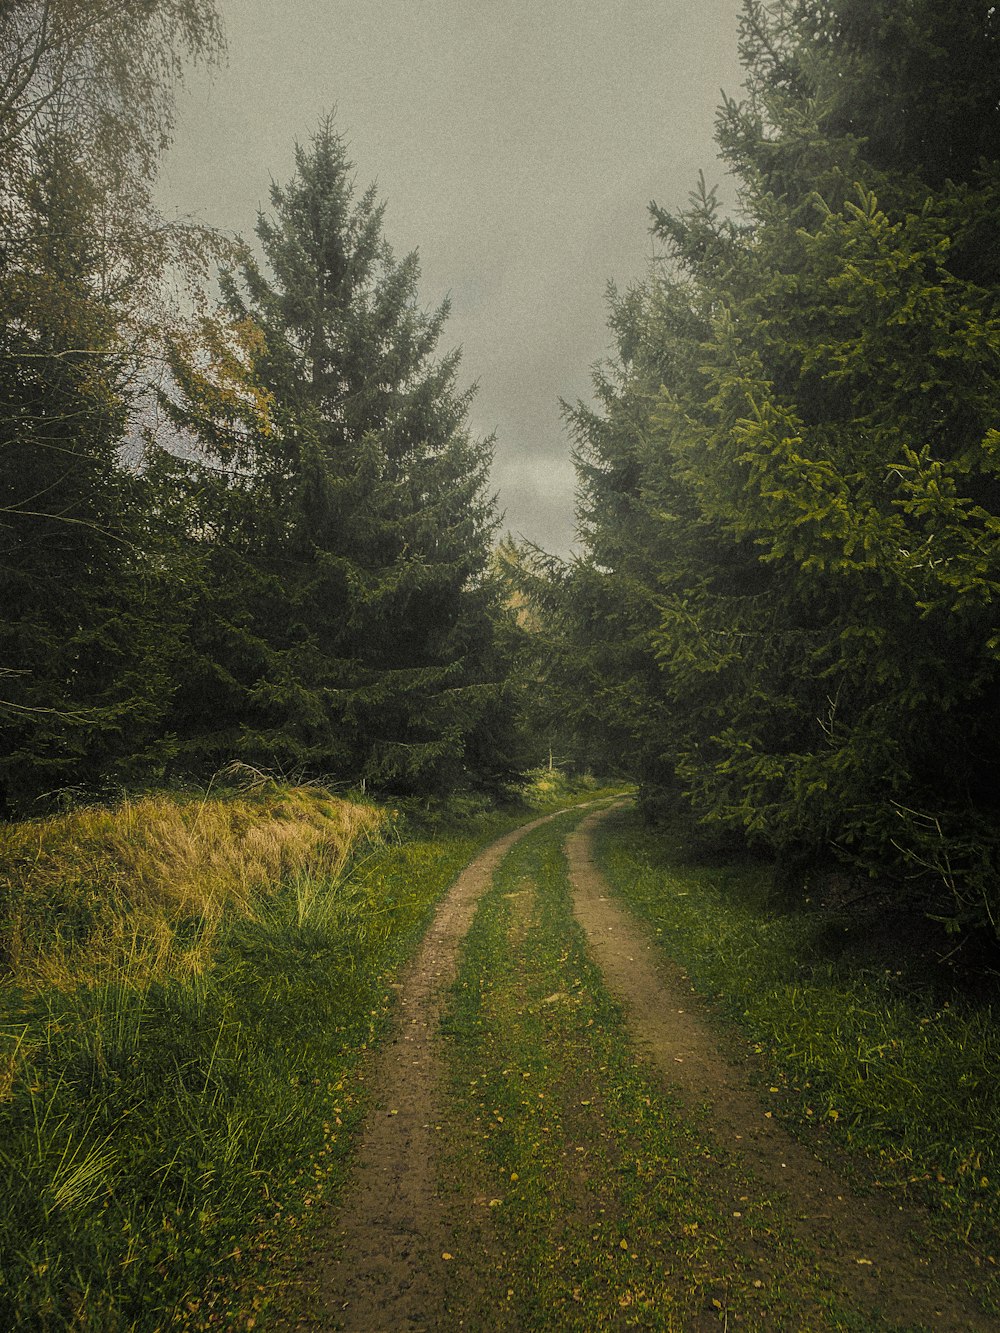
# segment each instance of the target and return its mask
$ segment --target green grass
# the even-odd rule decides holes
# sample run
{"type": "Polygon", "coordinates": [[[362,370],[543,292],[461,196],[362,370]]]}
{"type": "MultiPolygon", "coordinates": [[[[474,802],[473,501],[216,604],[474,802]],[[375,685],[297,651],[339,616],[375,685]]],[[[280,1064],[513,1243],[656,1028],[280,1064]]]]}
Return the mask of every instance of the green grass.
{"type": "MultiPolygon", "coordinates": [[[[479,845],[526,817],[523,810],[373,850],[336,878],[299,871],[214,922],[211,951],[200,974],[151,976],[146,966],[130,973],[127,960],[95,982],[69,989],[0,987],[0,1327],[100,1331],[247,1326],[274,1282],[261,1276],[295,1250],[322,1200],[339,1186],[364,1103],[359,1057],[385,1030],[392,1008],[390,978],[417,941],[438,898],[479,845]]],[[[197,937],[200,923],[194,918],[177,928],[197,937]]]]}
{"type": "Polygon", "coordinates": [[[991,1005],[945,992],[877,920],[850,910],[788,909],[775,898],[768,869],[748,864],[712,865],[684,850],[690,843],[683,827],[650,832],[627,814],[606,823],[598,834],[598,855],[612,885],[656,933],[666,951],[686,968],[698,990],[715,1000],[770,1063],[786,1119],[812,1135],[817,1124],[834,1145],[864,1150],[880,1183],[927,1204],[935,1211],[938,1234],[974,1245],[986,1274],[1000,1261],[1000,1037],[991,1005]]]}
{"type": "Polygon", "coordinates": [[[121,801],[113,806],[82,806],[56,816],[0,825],[0,973],[5,981],[34,990],[100,984],[126,970],[131,980],[190,975],[201,970],[213,948],[216,927],[224,917],[256,912],[288,875],[305,871],[323,878],[337,877],[353,848],[385,827],[384,814],[373,806],[336,798],[319,786],[293,787],[255,775],[251,784],[227,791],[160,793],[121,801]]]}
{"type": "Polygon", "coordinates": [[[561,843],[573,815],[528,836],[505,860],[467,938],[447,1020],[454,1110],[445,1134],[448,1157],[444,1183],[458,1195],[480,1199],[480,1234],[471,1235],[447,1298],[454,1326],[578,1330],[616,1328],[687,1329],[715,1319],[729,1327],[877,1329],[879,1316],[837,1310],[813,1271],[813,1260],[791,1239],[774,1204],[674,1105],[635,1054],[616,1004],[609,998],[572,916],[561,843]],[[493,1257],[469,1281],[477,1250],[493,1257]]]}
{"type": "Polygon", "coordinates": [[[622,787],[610,788],[589,774],[568,775],[556,766],[548,767],[544,765],[526,774],[527,784],[524,793],[524,800],[530,807],[542,810],[568,806],[603,797],[613,791],[618,794],[631,789],[622,787]]]}

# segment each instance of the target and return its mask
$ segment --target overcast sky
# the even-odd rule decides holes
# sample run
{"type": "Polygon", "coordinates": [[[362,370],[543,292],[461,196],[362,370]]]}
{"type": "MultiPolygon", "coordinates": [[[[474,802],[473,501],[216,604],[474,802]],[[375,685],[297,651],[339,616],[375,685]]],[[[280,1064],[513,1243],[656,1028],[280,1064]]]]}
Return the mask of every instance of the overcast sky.
{"type": "Polygon", "coordinates": [[[609,352],[604,291],[610,279],[622,287],[641,275],[651,252],[647,208],[650,199],[673,209],[684,203],[702,168],[710,184],[724,180],[711,133],[721,88],[736,94],[741,79],[735,51],[739,0],[268,0],[218,0],[228,32],[229,62],[210,74],[194,73],[180,99],[178,131],[162,175],[165,207],[249,236],[258,208],[268,208],[268,182],[290,178],[294,142],[307,140],[323,113],[335,108],[337,129],[347,138],[361,188],[374,180],[388,205],[385,232],[398,254],[417,248],[422,262],[421,299],[429,307],[449,294],[453,305],[442,347],[463,347],[462,382],[479,384],[471,421],[477,434],[497,433],[494,481],[509,529],[562,553],[573,536],[573,470],[558,401],[589,395],[591,366],[609,352]]]}

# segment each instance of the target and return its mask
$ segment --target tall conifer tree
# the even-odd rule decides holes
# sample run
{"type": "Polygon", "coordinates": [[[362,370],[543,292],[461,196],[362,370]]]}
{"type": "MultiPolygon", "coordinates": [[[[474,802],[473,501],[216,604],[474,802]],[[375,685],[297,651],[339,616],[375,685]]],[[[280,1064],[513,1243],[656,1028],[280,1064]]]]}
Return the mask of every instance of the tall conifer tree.
{"type": "Polygon", "coordinates": [[[418,306],[416,255],[397,260],[382,235],[384,209],[371,188],[356,198],[346,147],[328,119],[296,156],[296,172],[287,186],[272,187],[272,213],[257,222],[265,268],[250,259],[224,279],[226,334],[201,361],[192,346],[176,345],[173,366],[180,393],[169,410],[199,444],[201,460],[177,468],[193,498],[192,541],[202,568],[203,589],[196,600],[191,662],[181,682],[174,722],[190,764],[210,768],[231,758],[360,778],[391,787],[450,785],[503,766],[486,734],[504,731],[503,689],[492,636],[497,594],[486,573],[489,542],[497,519],[485,489],[491,444],[471,439],[466,422],[470,394],[456,389],[457,354],[436,356],[446,306],[429,315],[418,306]]]}
{"type": "MultiPolygon", "coordinates": [[[[616,383],[597,420],[578,414],[584,452],[584,506],[596,569],[617,606],[639,589],[633,641],[660,673],[650,693],[663,727],[646,736],[647,749],[664,757],[702,816],[790,856],[849,854],[956,922],[998,922],[996,826],[1000,681],[995,615],[1000,586],[996,402],[1000,300],[995,9],[977,0],[958,15],[924,0],[907,7],[840,0],[749,1],[742,28],[749,97],[722,107],[718,137],[741,182],[743,218],[727,220],[703,188],[682,215],[654,209],[655,230],[668,247],[666,266],[632,296],[616,383]],[[964,128],[960,152],[942,129],[958,117],[964,128]],[[921,71],[919,88],[897,82],[893,70],[921,71]],[[965,86],[974,67],[990,72],[982,85],[965,86]]],[[[631,709],[637,732],[654,713],[631,709]]]]}

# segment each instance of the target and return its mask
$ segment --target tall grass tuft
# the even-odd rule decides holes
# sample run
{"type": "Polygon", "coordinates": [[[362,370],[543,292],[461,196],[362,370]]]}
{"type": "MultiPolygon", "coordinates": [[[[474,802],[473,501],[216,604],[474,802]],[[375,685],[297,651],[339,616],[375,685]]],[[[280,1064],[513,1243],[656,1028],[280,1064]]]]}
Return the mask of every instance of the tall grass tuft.
{"type": "Polygon", "coordinates": [[[103,978],[125,969],[132,978],[196,973],[206,966],[220,921],[228,912],[251,916],[289,875],[308,876],[315,880],[337,878],[357,841],[375,834],[384,817],[372,807],[336,800],[320,788],[269,785],[225,798],[149,796],[113,808],[87,808],[41,820],[0,827],[0,971],[22,986],[66,988],[103,978]]]}

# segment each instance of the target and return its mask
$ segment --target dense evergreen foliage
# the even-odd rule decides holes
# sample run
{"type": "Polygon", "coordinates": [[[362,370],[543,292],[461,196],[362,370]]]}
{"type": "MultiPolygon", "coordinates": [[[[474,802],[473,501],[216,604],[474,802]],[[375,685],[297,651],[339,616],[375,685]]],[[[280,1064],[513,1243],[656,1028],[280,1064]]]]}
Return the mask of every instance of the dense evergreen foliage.
{"type": "Polygon", "coordinates": [[[740,215],[727,218],[703,184],[680,216],[653,208],[654,229],[667,251],[647,282],[612,302],[618,358],[597,380],[598,410],[575,410],[587,562],[566,574],[569,633],[560,654],[589,662],[605,725],[620,732],[650,795],[682,791],[706,819],[794,860],[840,853],[954,924],[997,922],[1000,681],[995,603],[1000,587],[997,385],[1000,362],[1000,172],[997,147],[1000,24],[988,3],[941,7],[925,0],[907,7],[839,0],[747,5],[742,27],[748,97],[721,108],[718,139],[741,184],[740,215]]]}
{"type": "Polygon", "coordinates": [[[208,314],[204,261],[228,248],[203,230],[164,223],[152,203],[158,160],[172,132],[173,92],[185,58],[212,59],[222,39],[212,0],[153,0],[139,7],[93,0],[24,1],[0,8],[0,226],[0,810],[43,810],[55,795],[210,774],[231,760],[401,789],[501,784],[512,776],[511,715],[496,628],[504,613],[487,564],[496,515],[485,487],[491,444],[471,439],[466,422],[470,395],[456,388],[457,356],[435,354],[447,308],[428,315],[417,305],[417,257],[396,260],[382,236],[383,209],[371,190],[355,201],[344,146],[328,123],[298,155],[295,179],[273,193],[274,217],[259,219],[263,266],[245,252],[222,276],[223,308],[208,314]],[[165,272],[185,274],[199,316],[192,326],[164,296],[165,272]],[[155,435],[150,407],[156,391],[173,421],[174,439],[155,435]],[[164,361],[172,388],[155,388],[164,361]]]}
{"type": "Polygon", "coordinates": [[[465,421],[470,395],[456,390],[457,355],[434,358],[447,307],[429,315],[418,307],[416,255],[397,261],[382,236],[383,209],[371,189],[355,200],[345,146],[328,121],[299,153],[290,185],[272,188],[273,215],[257,223],[267,270],[249,258],[224,280],[226,327],[204,348],[175,342],[171,362],[181,398],[166,403],[174,419],[200,446],[194,463],[176,465],[171,480],[191,494],[187,525],[197,583],[186,659],[171,718],[186,760],[210,771],[230,757],[410,788],[496,780],[504,775],[505,683],[494,643],[497,591],[486,570],[496,513],[485,489],[491,443],[471,439],[465,421]]]}

